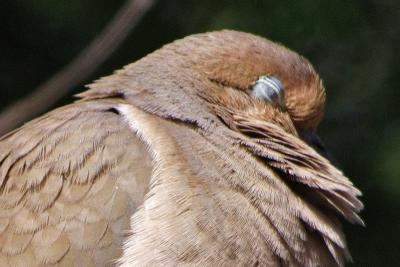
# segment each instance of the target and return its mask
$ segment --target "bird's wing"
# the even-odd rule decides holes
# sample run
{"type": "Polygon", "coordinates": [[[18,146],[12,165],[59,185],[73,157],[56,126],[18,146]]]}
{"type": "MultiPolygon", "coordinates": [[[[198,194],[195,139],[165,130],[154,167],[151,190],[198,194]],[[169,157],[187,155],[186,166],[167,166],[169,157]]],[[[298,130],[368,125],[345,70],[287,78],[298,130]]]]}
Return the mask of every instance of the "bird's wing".
{"type": "Polygon", "coordinates": [[[30,122],[0,139],[0,266],[39,266],[56,264],[60,266],[87,266],[112,264],[122,254],[122,243],[130,229],[130,217],[142,203],[147,189],[151,172],[151,160],[145,148],[113,108],[121,101],[113,100],[99,100],[94,102],[81,102],[60,108],[30,122]]]}

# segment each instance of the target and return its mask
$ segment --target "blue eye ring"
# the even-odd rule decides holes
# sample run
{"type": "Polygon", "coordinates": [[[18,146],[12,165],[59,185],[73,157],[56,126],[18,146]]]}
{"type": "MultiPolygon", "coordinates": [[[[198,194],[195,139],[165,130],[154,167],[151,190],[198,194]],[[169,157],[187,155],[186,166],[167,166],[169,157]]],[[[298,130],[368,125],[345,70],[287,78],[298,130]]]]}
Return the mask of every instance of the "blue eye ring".
{"type": "Polygon", "coordinates": [[[280,107],[283,108],[285,107],[284,96],[284,89],[282,84],[278,78],[272,75],[263,75],[258,78],[251,86],[253,96],[257,98],[262,99],[280,107]]]}

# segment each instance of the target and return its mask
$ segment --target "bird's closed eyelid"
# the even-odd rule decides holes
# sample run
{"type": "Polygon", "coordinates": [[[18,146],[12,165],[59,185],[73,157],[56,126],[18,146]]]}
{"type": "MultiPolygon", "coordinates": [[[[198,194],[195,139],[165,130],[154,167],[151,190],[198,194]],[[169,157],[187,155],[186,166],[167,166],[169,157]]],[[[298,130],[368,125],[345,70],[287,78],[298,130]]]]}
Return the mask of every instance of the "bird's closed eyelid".
{"type": "Polygon", "coordinates": [[[261,75],[251,86],[252,95],[257,98],[267,101],[282,108],[286,107],[285,106],[285,98],[284,100],[285,95],[284,88],[281,82],[278,78],[273,75],[261,75]]]}

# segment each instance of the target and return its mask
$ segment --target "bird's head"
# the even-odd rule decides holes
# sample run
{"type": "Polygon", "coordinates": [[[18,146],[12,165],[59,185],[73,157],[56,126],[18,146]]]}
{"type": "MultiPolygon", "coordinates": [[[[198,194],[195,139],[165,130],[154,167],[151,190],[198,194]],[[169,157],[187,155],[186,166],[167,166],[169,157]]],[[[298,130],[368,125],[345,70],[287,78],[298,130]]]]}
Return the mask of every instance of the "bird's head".
{"type": "Polygon", "coordinates": [[[315,135],[315,131],[324,114],[325,92],[321,80],[308,60],[282,45],[251,34],[228,30],[192,35],[169,44],[140,60],[127,66],[115,75],[104,78],[90,86],[92,90],[82,93],[80,97],[101,97],[103,92],[108,95],[112,92],[118,95],[133,96],[131,100],[147,110],[165,117],[174,117],[187,122],[207,117],[204,107],[211,108],[213,113],[232,129],[241,131],[251,135],[256,133],[248,129],[255,120],[272,122],[291,134],[299,136],[308,143],[318,148],[322,154],[328,155],[315,135]]]}
{"type": "MultiPolygon", "coordinates": [[[[173,58],[182,69],[191,69],[192,80],[202,85],[192,87],[197,88],[196,93],[206,100],[218,117],[232,129],[246,131],[250,135],[255,135],[254,131],[250,131],[247,126],[256,120],[272,122],[293,135],[300,136],[303,140],[317,148],[325,156],[329,156],[315,134],[316,129],[323,116],[325,101],[325,91],[321,80],[310,63],[303,57],[283,46],[261,37],[241,32],[225,30],[211,33],[193,35],[177,41],[162,48],[159,52],[165,57],[173,58]]],[[[179,75],[184,76],[184,71],[177,71],[179,75]]]]}
{"type": "Polygon", "coordinates": [[[201,92],[204,97],[213,102],[232,111],[247,113],[257,117],[270,119],[280,114],[289,116],[295,128],[301,129],[314,130],[322,119],[325,101],[325,92],[321,80],[310,63],[304,58],[283,46],[254,35],[233,31],[222,31],[191,36],[175,43],[171,47],[189,59],[192,63],[192,67],[207,77],[207,79],[215,84],[217,88],[210,88],[206,91],[201,92]]]}

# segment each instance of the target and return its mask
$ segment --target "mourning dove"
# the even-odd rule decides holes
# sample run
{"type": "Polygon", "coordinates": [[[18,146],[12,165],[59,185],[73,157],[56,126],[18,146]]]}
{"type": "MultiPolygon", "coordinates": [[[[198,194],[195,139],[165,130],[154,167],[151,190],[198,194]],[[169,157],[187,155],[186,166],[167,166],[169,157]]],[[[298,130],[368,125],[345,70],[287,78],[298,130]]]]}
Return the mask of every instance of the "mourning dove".
{"type": "Polygon", "coordinates": [[[321,80],[307,60],[283,46],[251,34],[227,30],[190,36],[167,45],[110,76],[102,78],[89,86],[89,90],[78,95],[80,99],[69,105],[56,109],[0,138],[0,266],[307,266],[341,266],[351,259],[340,222],[341,217],[353,223],[363,224],[358,214],[363,206],[359,199],[360,191],[318,151],[319,141],[313,137],[324,111],[325,93],[321,80]]]}

